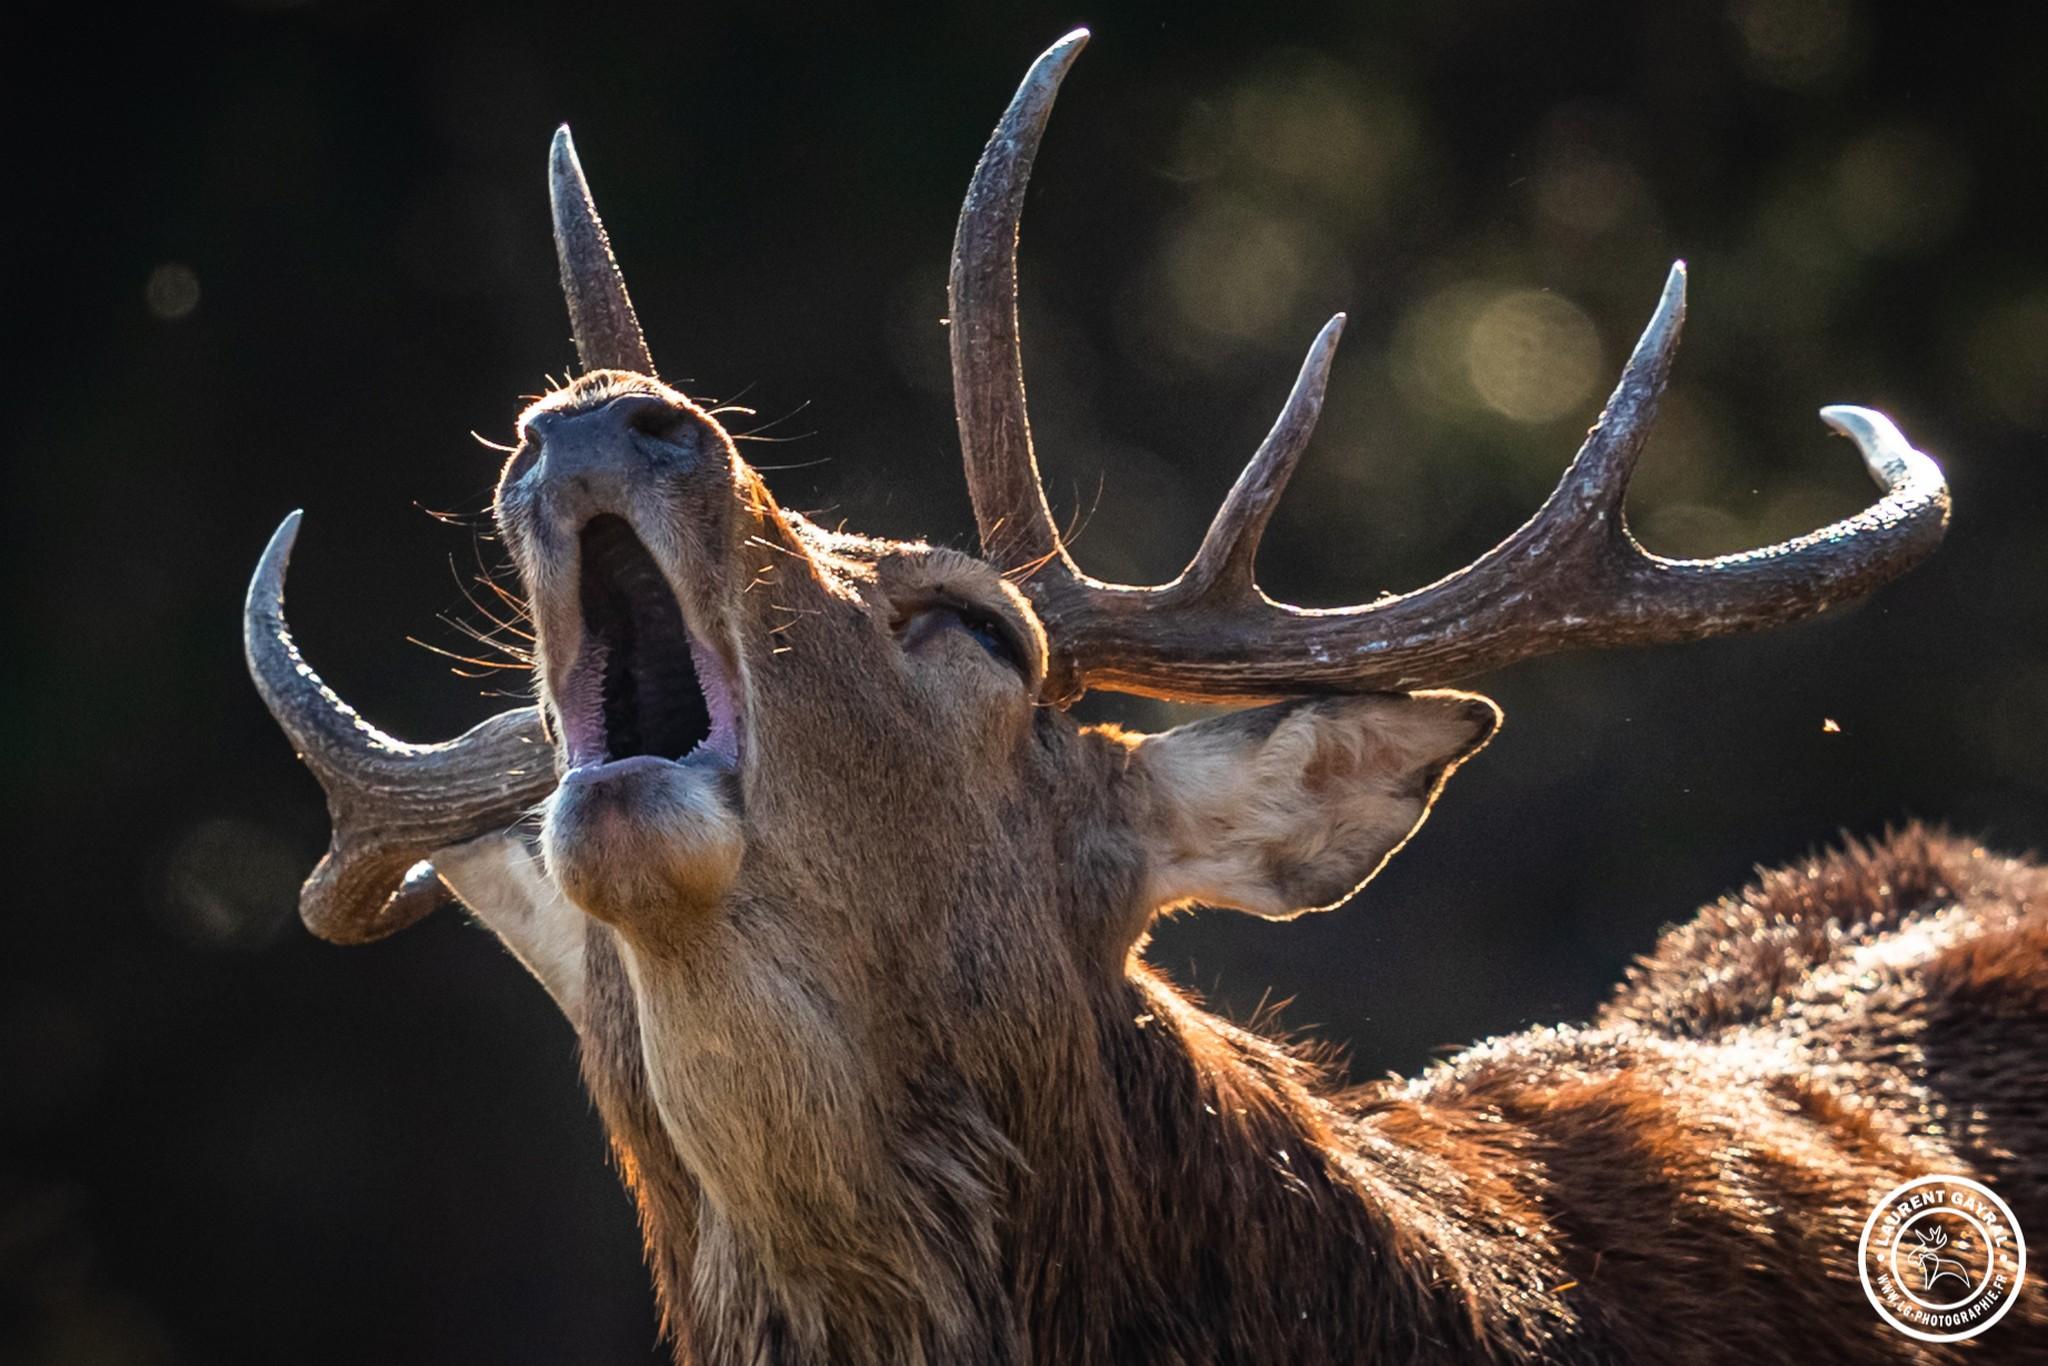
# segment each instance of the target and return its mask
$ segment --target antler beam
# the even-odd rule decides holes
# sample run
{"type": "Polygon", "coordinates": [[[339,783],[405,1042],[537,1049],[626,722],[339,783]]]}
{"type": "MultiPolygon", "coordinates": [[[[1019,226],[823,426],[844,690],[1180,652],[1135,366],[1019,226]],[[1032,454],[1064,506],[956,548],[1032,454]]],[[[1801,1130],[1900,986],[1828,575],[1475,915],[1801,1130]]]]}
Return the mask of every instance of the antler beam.
{"type": "Polygon", "coordinates": [[[1051,687],[1066,699],[1091,686],[1172,698],[1246,702],[1288,694],[1406,688],[1457,681],[1530,657],[1571,648],[1647,645],[1760,629],[1806,617],[1874,589],[1923,560],[1943,538],[1948,514],[1948,492],[1939,468],[1875,410],[1844,406],[1823,408],[1822,419],[1855,441],[1884,497],[1863,512],[1794,540],[1712,560],[1672,560],[1645,551],[1627,531],[1622,506],[1677,347],[1685,309],[1685,266],[1674,264],[1656,309],[1601,416],[1556,489],[1528,522],[1474,564],[1410,594],[1354,607],[1313,611],[1275,602],[1258,590],[1252,572],[1258,540],[1317,418],[1342,314],[1318,335],[1278,422],[1225,501],[1186,571],[1156,588],[1106,583],[1084,574],[1070,557],[1045,502],[1030,433],[1016,317],[1016,251],[1025,185],[1059,84],[1087,38],[1080,30],[1048,49],[1030,70],[975,169],[956,236],[951,285],[955,398],[967,475],[985,553],[1030,592],[1058,653],[1051,687]]]}
{"type": "Polygon", "coordinates": [[[428,860],[433,852],[514,823],[557,785],[552,752],[536,707],[502,712],[445,744],[415,745],[393,738],[369,723],[328,688],[301,656],[282,614],[284,579],[302,515],[295,511],[275,531],[252,578],[244,608],[244,645],[250,673],[266,704],[326,793],[332,828],[329,849],[301,887],[300,915],[315,934],[337,943],[365,943],[407,927],[437,907],[443,895],[428,860]]]}

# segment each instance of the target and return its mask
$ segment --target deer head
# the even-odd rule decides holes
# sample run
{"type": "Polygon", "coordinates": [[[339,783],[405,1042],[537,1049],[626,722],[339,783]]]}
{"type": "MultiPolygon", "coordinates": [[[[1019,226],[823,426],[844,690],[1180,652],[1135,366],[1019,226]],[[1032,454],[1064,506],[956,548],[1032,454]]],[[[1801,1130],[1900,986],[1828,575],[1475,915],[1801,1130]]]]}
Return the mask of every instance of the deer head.
{"type": "Polygon", "coordinates": [[[1026,412],[1015,304],[1018,223],[1028,174],[1058,85],[1086,39],[1076,32],[1037,59],[976,167],[958,227],[950,283],[955,403],[982,554],[828,531],[781,507],[714,417],[658,377],[565,128],[553,146],[552,192],[563,281],[585,374],[525,410],[495,508],[537,622],[538,707],[505,713],[446,745],[409,746],[363,722],[302,663],[283,624],[280,593],[298,514],[281,526],[250,586],[245,640],[258,688],[328,792],[335,836],[300,903],[315,933],[353,943],[401,929],[436,903],[432,857],[539,813],[546,874],[589,917],[617,933],[668,1138],[723,1219],[784,1270],[875,1244],[878,1206],[907,1229],[944,1226],[1013,1160],[1042,1161],[1039,1135],[1079,1120],[1060,1100],[1100,1073],[1099,1022],[1131,1018],[1132,949],[1161,909],[1192,901],[1282,917],[1344,901],[1417,829],[1450,773],[1493,735],[1499,713],[1485,698],[1436,688],[1548,651],[1680,641],[1791,622],[1868,591],[1922,559],[1942,536],[1948,500],[1939,471],[1876,412],[1837,406],[1822,416],[1859,446],[1883,498],[1860,515],[1792,541],[1710,561],[1650,555],[1627,532],[1622,503],[1679,339],[1686,275],[1676,266],[1604,412],[1554,492],[1525,525],[1472,565],[1405,596],[1329,611],[1273,602],[1253,581],[1259,538],[1318,416],[1342,314],[1316,337],[1288,400],[1180,577],[1157,587],[1100,582],[1071,559],[1042,495],[1026,412]],[[1148,737],[1077,724],[1066,707],[1089,687],[1255,706],[1148,737]]]}

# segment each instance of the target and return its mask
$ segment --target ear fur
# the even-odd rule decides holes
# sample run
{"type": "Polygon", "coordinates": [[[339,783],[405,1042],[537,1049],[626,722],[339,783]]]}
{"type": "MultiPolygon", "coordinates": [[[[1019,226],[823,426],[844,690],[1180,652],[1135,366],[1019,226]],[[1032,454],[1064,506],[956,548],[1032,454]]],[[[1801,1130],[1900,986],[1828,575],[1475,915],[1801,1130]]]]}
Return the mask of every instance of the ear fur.
{"type": "Polygon", "coordinates": [[[1418,828],[1450,773],[1491,739],[1502,719],[1498,707],[1485,697],[1462,692],[1436,691],[1312,699],[1212,717],[1139,741],[1131,760],[1144,779],[1138,836],[1146,851],[1145,901],[1157,910],[1188,903],[1227,906],[1279,920],[1342,902],[1369,880],[1418,828]]]}

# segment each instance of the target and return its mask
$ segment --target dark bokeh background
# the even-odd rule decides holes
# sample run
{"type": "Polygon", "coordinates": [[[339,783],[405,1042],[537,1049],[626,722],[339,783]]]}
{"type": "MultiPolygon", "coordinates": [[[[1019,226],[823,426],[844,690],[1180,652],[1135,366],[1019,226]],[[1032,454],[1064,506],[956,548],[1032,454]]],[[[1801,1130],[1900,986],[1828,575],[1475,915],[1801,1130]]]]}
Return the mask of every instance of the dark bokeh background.
{"type": "Polygon", "coordinates": [[[1655,653],[1537,661],[1489,681],[1510,726],[1359,906],[1286,926],[1198,914],[1160,933],[1155,960],[1242,1016],[1268,991],[1296,999],[1284,1018],[1350,1042],[1360,1074],[1421,1066],[1441,1045],[1585,1011],[1663,921],[1818,843],[1917,815],[2023,848],[2047,833],[2048,267],[2038,215],[2048,157],[2048,34],[2039,9],[1763,0],[1718,5],[1321,4],[1283,18],[1181,5],[939,7],[886,19],[735,18],[728,7],[499,6],[464,17],[402,5],[246,3],[111,19],[90,6],[40,7],[11,21],[6,408],[4,734],[11,857],[0,963],[0,1358],[12,1363],[646,1361],[654,1331],[630,1219],[575,1078],[570,1033],[512,961],[452,912],[376,948],[314,943],[292,919],[293,888],[325,838],[320,801],[242,677],[236,617],[246,571],[284,510],[309,509],[291,596],[299,635],[330,681],[401,735],[438,738],[481,718],[519,678],[465,680],[407,637],[461,651],[486,492],[517,401],[572,363],[548,239],[542,161],[553,124],[571,119],[658,356],[697,393],[746,403],[780,497],[874,531],[971,542],[945,384],[942,277],[958,197],[985,135],[1030,57],[1075,21],[1097,31],[1054,120],[1028,214],[1024,316],[1035,414],[1055,505],[1085,522],[1077,553],[1098,574],[1160,580],[1177,569],[1330,311],[1352,314],[1322,433],[1270,535],[1263,578],[1276,595],[1327,604],[1420,584],[1485,549],[1539,502],[1595,411],[1673,256],[1693,263],[1692,332],[1633,507],[1644,540],[1669,553],[1714,553],[1805,530],[1870,497],[1852,452],[1812,418],[1828,400],[1881,405],[1947,464],[1959,514],[1938,560],[1871,603],[1797,630],[1655,653]]]}

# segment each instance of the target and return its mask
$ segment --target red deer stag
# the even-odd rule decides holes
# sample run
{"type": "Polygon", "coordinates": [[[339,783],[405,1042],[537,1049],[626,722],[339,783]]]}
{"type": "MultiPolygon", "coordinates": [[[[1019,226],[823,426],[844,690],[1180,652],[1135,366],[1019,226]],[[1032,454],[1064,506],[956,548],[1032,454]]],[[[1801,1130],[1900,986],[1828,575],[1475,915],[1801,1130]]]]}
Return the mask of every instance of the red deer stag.
{"type": "MultiPolygon", "coordinates": [[[[541,979],[580,1033],[585,1073],[632,1194],[678,1362],[1955,1361],[1959,1349],[1899,1335],[1866,1305],[1854,1267],[1863,1218],[1886,1189],[1929,1170],[1976,1176],[2048,1229],[2048,874],[1919,832],[1783,872],[1671,931],[1592,1022],[1489,1041],[1414,1080],[1342,1089],[1296,1052],[1190,1005],[1139,957],[1154,916],[1190,902],[1281,918],[1346,900],[1416,831],[1449,776],[1495,733],[1493,703],[1439,686],[1556,649],[1689,641],[1800,619],[1876,588],[1934,550],[1948,517],[1943,476],[1879,413],[1839,406],[1822,415],[1855,442],[1884,495],[1862,514],[1787,543],[1704,562],[1649,555],[1626,531],[1622,503],[1680,335],[1685,275],[1676,267],[1607,407],[1555,491],[1527,523],[1470,567],[1402,597],[1318,612],[1269,600],[1252,577],[1260,535],[1316,420],[1341,316],[1318,335],[1283,410],[1180,577],[1153,588],[1096,581],[1070,559],[1041,492],[1021,383],[1014,256],[1027,175],[1078,32],[1033,66],[977,165],[959,223],[950,281],[955,398],[982,555],[827,530],[781,507],[714,417],[658,377],[565,128],[552,148],[551,189],[563,281],[584,374],[524,410],[494,509],[532,605],[539,701],[435,746],[393,740],[337,699],[299,658],[281,613],[296,512],[265,551],[246,602],[246,650],[261,694],[329,795],[334,840],[302,891],[303,918],[324,939],[363,943],[412,924],[452,889],[541,979]],[[1075,723],[1065,705],[1089,687],[1254,706],[1149,737],[1075,723]]],[[[2034,1285],[1997,1334],[2040,1355],[2048,1301],[2034,1285]]]]}

